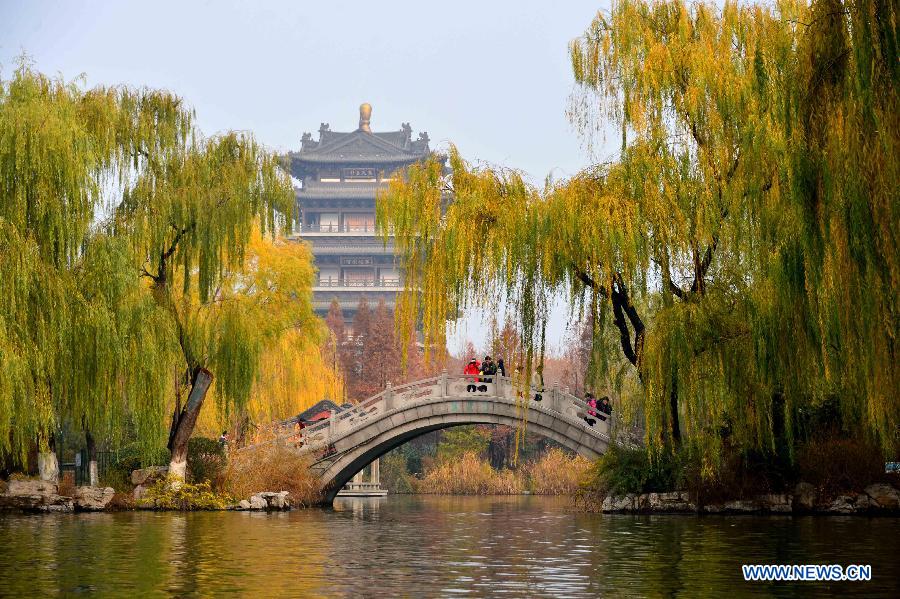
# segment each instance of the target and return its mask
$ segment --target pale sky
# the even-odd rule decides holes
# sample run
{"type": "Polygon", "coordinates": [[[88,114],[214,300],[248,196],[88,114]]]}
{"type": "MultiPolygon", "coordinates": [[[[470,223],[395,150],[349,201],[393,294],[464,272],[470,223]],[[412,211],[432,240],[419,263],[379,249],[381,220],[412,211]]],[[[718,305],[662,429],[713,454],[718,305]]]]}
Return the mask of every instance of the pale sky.
{"type": "MultiPolygon", "coordinates": [[[[373,104],[372,130],[396,130],[409,121],[415,134],[427,130],[435,148],[453,141],[467,158],[523,169],[538,183],[551,173],[556,178],[567,177],[593,161],[565,115],[573,83],[567,50],[569,40],[583,33],[598,9],[608,8],[608,0],[411,2],[299,1],[82,1],[0,0],[0,73],[7,78],[18,56],[26,52],[40,71],[70,79],[84,73],[88,84],[124,84],[165,88],[185,98],[196,110],[200,128],[207,134],[233,129],[253,131],[259,141],[277,152],[298,149],[302,131],[317,133],[320,122],[328,122],[333,130],[355,130],[360,102],[373,104]]],[[[484,337],[479,317],[470,314],[451,343],[451,351],[467,336],[482,345],[484,337]]],[[[558,309],[548,338],[558,346],[564,335],[565,309],[558,309]]],[[[601,145],[600,159],[612,152],[601,145]]]]}

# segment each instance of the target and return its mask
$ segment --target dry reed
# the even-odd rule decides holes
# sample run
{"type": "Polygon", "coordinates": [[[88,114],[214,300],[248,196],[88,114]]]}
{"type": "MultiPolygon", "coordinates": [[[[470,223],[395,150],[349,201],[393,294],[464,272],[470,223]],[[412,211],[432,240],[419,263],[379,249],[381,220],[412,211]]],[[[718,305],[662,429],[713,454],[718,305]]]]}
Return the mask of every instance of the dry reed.
{"type": "Polygon", "coordinates": [[[589,460],[579,456],[572,456],[559,449],[552,448],[538,460],[530,463],[520,470],[494,470],[489,463],[474,453],[468,452],[456,459],[440,462],[426,472],[424,478],[412,480],[415,492],[423,494],[476,495],[506,495],[519,494],[527,491],[542,495],[575,495],[591,464],[589,460]]]}
{"type": "Polygon", "coordinates": [[[226,491],[238,498],[247,498],[256,493],[267,491],[288,491],[295,506],[310,506],[320,501],[320,491],[317,478],[309,471],[309,463],[307,458],[298,454],[291,448],[279,442],[275,442],[256,447],[249,447],[231,453],[224,476],[224,486],[226,491]]]}
{"type": "Polygon", "coordinates": [[[517,473],[509,470],[496,471],[491,468],[490,464],[479,458],[475,453],[467,452],[457,459],[447,460],[439,463],[414,484],[416,492],[426,494],[477,495],[505,495],[522,493],[523,488],[521,476],[517,473]]]}
{"type": "Polygon", "coordinates": [[[542,495],[574,495],[585,478],[592,462],[581,456],[572,456],[557,448],[550,448],[539,460],[529,463],[526,468],[526,473],[529,480],[529,486],[532,493],[542,495]]]}

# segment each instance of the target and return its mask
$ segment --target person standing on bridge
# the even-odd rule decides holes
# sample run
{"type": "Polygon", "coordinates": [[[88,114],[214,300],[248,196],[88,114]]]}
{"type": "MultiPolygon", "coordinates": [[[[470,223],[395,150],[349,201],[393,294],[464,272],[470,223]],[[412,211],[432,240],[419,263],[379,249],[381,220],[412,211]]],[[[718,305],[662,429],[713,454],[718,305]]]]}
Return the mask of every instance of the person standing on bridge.
{"type": "Polygon", "coordinates": [[[497,372],[499,376],[506,377],[506,372],[503,358],[499,358],[497,362],[497,372]]]}
{"type": "MultiPolygon", "coordinates": [[[[480,382],[485,383],[493,382],[494,377],[497,373],[497,368],[490,355],[486,355],[481,366],[481,375],[486,375],[479,379],[480,382]]],[[[477,389],[481,392],[487,392],[487,385],[483,384],[477,389]]]]}
{"type": "Polygon", "coordinates": [[[593,394],[589,392],[585,392],[585,402],[588,406],[587,413],[584,419],[590,426],[594,426],[596,422],[597,414],[596,407],[597,409],[597,402],[593,394]]]}
{"type": "Polygon", "coordinates": [[[608,396],[604,396],[597,402],[598,414],[598,418],[602,421],[606,421],[608,417],[611,417],[612,408],[611,407],[610,401],[608,396]]]}
{"type": "MultiPolygon", "coordinates": [[[[492,377],[497,374],[497,366],[490,355],[486,355],[482,363],[481,368],[481,374],[485,375],[488,377],[492,377]]],[[[481,380],[485,382],[492,382],[493,378],[486,378],[481,380]]]]}
{"type": "MultiPolygon", "coordinates": [[[[474,356],[465,367],[463,373],[466,375],[478,375],[481,369],[480,365],[474,356]]],[[[469,377],[470,382],[467,386],[467,392],[472,392],[476,391],[476,387],[477,377],[469,377]]]]}

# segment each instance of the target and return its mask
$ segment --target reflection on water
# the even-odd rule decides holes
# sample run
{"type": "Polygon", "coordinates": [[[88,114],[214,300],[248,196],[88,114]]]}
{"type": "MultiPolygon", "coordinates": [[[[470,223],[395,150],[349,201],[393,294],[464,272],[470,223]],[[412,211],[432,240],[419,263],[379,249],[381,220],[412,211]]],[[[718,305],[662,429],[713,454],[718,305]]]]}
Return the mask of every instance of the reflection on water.
{"type": "Polygon", "coordinates": [[[534,497],[391,497],[380,499],[339,498],[333,510],[306,510],[287,513],[159,513],[144,512],[47,516],[0,516],[0,595],[89,594],[146,595],[393,596],[509,595],[514,596],[794,596],[839,596],[856,592],[870,596],[896,596],[900,578],[900,519],[848,517],[810,518],[772,517],[614,516],[572,512],[569,500],[534,497]],[[872,564],[874,581],[867,583],[744,583],[740,575],[740,563],[805,563],[872,564]]]}

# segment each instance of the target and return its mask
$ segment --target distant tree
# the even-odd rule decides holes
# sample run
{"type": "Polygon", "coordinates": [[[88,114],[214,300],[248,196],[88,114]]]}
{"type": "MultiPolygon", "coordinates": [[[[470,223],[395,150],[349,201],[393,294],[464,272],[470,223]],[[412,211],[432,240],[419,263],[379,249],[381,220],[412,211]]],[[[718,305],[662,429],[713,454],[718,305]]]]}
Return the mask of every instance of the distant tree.
{"type": "Polygon", "coordinates": [[[492,334],[489,342],[490,352],[495,362],[499,359],[503,359],[509,376],[515,367],[523,365],[524,357],[522,350],[522,345],[520,336],[512,320],[508,318],[505,320],[502,328],[498,328],[498,323],[495,316],[492,320],[491,330],[492,334]]]}
{"type": "Polygon", "coordinates": [[[455,427],[442,431],[440,441],[437,446],[437,460],[446,461],[459,458],[465,453],[473,453],[481,457],[486,456],[491,433],[489,429],[475,425],[466,425],[455,427]]]}
{"type": "Polygon", "coordinates": [[[401,365],[401,349],[395,338],[394,331],[394,319],[383,298],[379,303],[372,319],[369,332],[363,348],[364,359],[362,363],[362,371],[364,379],[372,384],[372,394],[376,393],[385,388],[388,382],[395,384],[400,383],[402,374],[401,365]]]}

